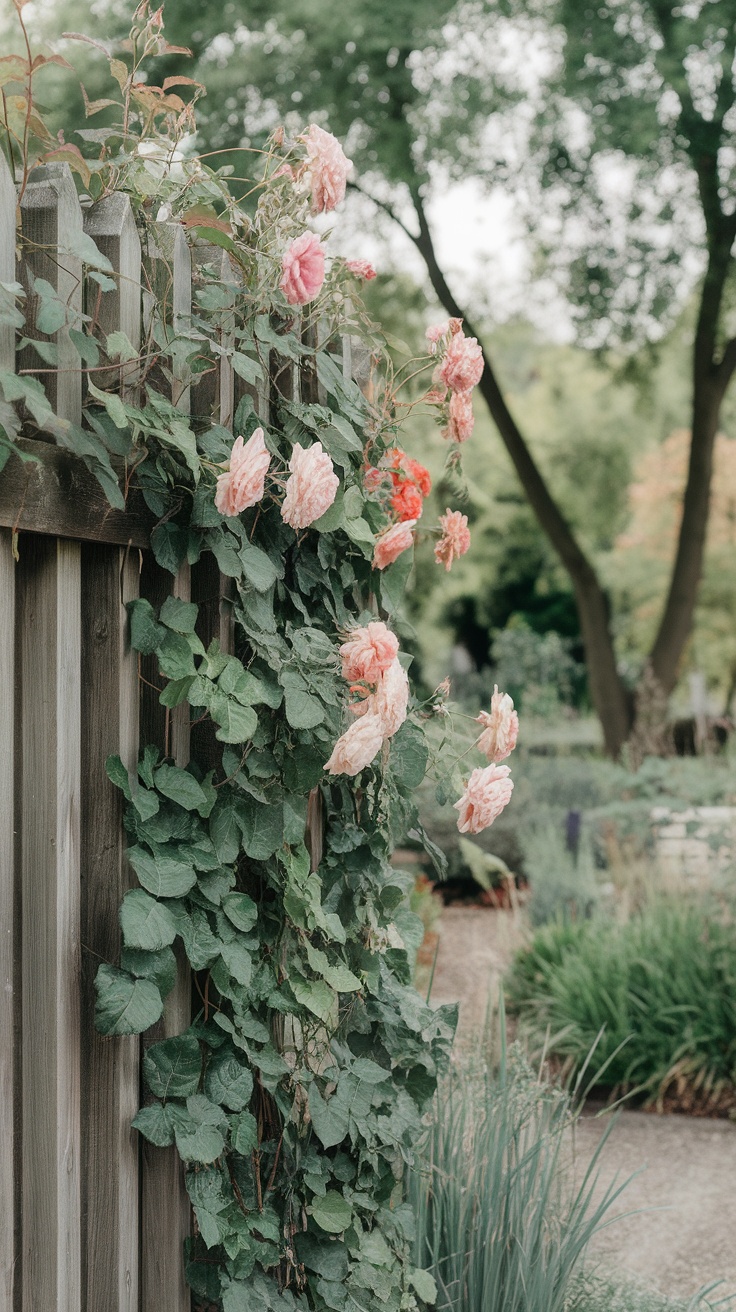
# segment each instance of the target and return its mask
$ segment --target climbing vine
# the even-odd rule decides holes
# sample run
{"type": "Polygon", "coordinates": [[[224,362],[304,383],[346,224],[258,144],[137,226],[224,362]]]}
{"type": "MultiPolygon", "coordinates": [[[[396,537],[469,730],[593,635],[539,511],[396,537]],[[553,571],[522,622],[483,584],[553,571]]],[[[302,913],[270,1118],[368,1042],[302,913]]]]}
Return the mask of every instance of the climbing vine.
{"type": "MultiPolygon", "coordinates": [[[[200,640],[197,604],[170,597],[158,611],[144,598],[129,603],[131,646],[155,662],[159,703],[211,724],[217,763],[176,765],[160,746],[145,745],[134,776],[113,756],[106,769],[127,800],[128,858],[139,882],[121,905],[122,956],[97,971],[97,1025],[107,1035],[142,1033],[158,1021],[177,977],[177,942],[192,969],[197,1012],[186,1031],[149,1046],[142,1061],[147,1097],[133,1124],[153,1145],[177,1146],[196,1222],[185,1260],[198,1307],[235,1312],[303,1307],[391,1312],[434,1300],[433,1280],[409,1261],[413,1219],[401,1189],[439,1076],[446,1067],[455,1024],[453,1008],[426,1006],[411,984],[422,925],[407,907],[408,878],[390,862],[395,844],[411,831],[442,861],[423,832],[412,796],[429,766],[425,724],[442,713],[445,688],[417,707],[392,625],[407,578],[430,475],[399,444],[400,425],[413,406],[428,408],[445,430],[453,464],[472,429],[471,393],[482,367],[479,350],[456,320],[429,332],[428,357],[396,373],[359,301],[359,284],[374,274],[366,260],[329,259],[310,218],[339,204],[349,166],[337,141],[317,124],[290,138],[280,129],[258,153],[249,180],[237,179],[193,153],[194,105],[203,88],[182,77],[155,86],[142,76],[145,60],[168,52],[160,14],[142,3],[125,49],[108,60],[116,92],[87,106],[88,117],[104,112],[109,125],[77,132],[83,148],[52,137],[34,100],[33,82],[50,56],[2,59],[5,156],[18,173],[21,199],[36,162],[67,162],[92,203],[115,191],[129,195],[140,229],[148,282],[146,338],[139,350],[121,330],[104,335],[93,307],[75,312],[47,281],[1,285],[0,315],[18,329],[32,321],[35,337],[22,339],[52,371],[59,364],[54,334],[64,327],[86,370],[84,423],[78,426],[56,415],[40,380],[27,374],[0,373],[0,467],[18,447],[22,415],[83,458],[120,509],[136,487],[156,520],[150,543],[157,562],[172,574],[210,552],[233,587],[234,652],[200,640]],[[177,388],[195,388],[225,360],[245,384],[231,431],[174,405],[177,388]],[[178,224],[209,255],[198,264],[191,318],[177,318],[161,281],[178,224]],[[364,390],[343,373],[337,353],[344,335],[362,339],[371,362],[364,390]],[[127,371],[123,394],[99,383],[112,364],[127,371]],[[311,401],[295,399],[289,369],[311,380],[311,401]]],[[[478,744],[490,764],[474,770],[457,805],[462,832],[484,828],[508,799],[512,786],[501,760],[513,749],[517,728],[510,700],[497,693],[478,744]]],[[[448,510],[440,522],[435,555],[445,568],[470,545],[466,517],[448,510]]],[[[88,236],[67,239],[103,297],[116,287],[112,268],[88,236]]]]}

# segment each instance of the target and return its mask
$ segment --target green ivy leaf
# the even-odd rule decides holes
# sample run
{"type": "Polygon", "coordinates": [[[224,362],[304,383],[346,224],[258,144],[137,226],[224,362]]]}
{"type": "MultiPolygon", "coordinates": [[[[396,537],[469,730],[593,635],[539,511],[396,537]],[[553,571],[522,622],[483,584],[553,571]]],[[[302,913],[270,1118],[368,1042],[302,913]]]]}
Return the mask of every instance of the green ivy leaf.
{"type": "Polygon", "coordinates": [[[352,1209],[343,1195],[333,1190],[328,1190],[323,1197],[316,1196],[313,1200],[310,1208],[308,1208],[317,1224],[324,1230],[330,1233],[338,1234],[344,1232],[350,1224],[352,1219],[352,1209]]]}
{"type": "Polygon", "coordinates": [[[336,1010],[337,996],[332,988],[323,980],[307,980],[292,973],[289,978],[289,983],[293,993],[299,1003],[320,1019],[326,1022],[332,1018],[336,1010]]]}
{"type": "Polygon", "coordinates": [[[202,815],[208,814],[211,807],[210,801],[199,784],[190,773],[179,767],[163,764],[154,771],[155,784],[159,792],[188,811],[196,810],[202,815]]]}
{"type": "Polygon", "coordinates": [[[150,1142],[159,1147],[171,1146],[174,1142],[174,1121],[176,1109],[172,1106],[165,1106],[157,1102],[151,1105],[141,1108],[132,1122],[132,1127],[136,1129],[150,1142]]]}
{"type": "Polygon", "coordinates": [[[222,1155],[224,1148],[224,1138],[220,1130],[212,1125],[192,1125],[191,1129],[175,1127],[175,1137],[177,1150],[181,1158],[187,1162],[196,1162],[202,1164],[210,1164],[222,1155]]]}
{"type": "Polygon", "coordinates": [[[194,632],[198,614],[198,607],[196,603],[186,602],[172,596],[168,596],[160,610],[159,619],[160,623],[180,634],[189,634],[194,632]]]}
{"type": "Polygon", "coordinates": [[[234,1112],[241,1112],[248,1105],[253,1089],[253,1077],[251,1071],[235,1054],[226,1051],[215,1054],[211,1059],[205,1075],[205,1092],[210,1099],[234,1112]]]}
{"type": "Polygon", "coordinates": [[[308,1101],[311,1121],[317,1137],[325,1148],[335,1147],[344,1140],[348,1132],[349,1124],[347,1110],[333,1097],[329,1100],[323,1099],[314,1080],[309,1089],[308,1101]]]}
{"type": "Polygon", "coordinates": [[[196,1093],[201,1075],[201,1055],[199,1042],[192,1034],[185,1033],[159,1042],[148,1049],[143,1057],[143,1073],[149,1089],[155,1096],[166,1099],[185,1096],[196,1093]]]}
{"type": "Polygon", "coordinates": [[[431,1305],[435,1304],[437,1300],[437,1287],[434,1279],[430,1272],[416,1268],[409,1272],[409,1283],[422,1301],[431,1305]]]}
{"type": "Polygon", "coordinates": [[[196,872],[189,863],[163,853],[152,855],[142,847],[136,846],[128,849],[127,856],[143,888],[157,898],[176,898],[184,896],[196,883],[196,872]]]}
{"type": "Polygon", "coordinates": [[[279,805],[264,805],[249,797],[245,797],[239,802],[237,813],[242,835],[243,847],[247,855],[256,860],[264,861],[274,854],[283,842],[283,807],[279,805]]]}
{"type": "Polygon", "coordinates": [[[390,759],[390,766],[395,779],[404,789],[411,790],[416,789],[425,777],[429,753],[422,728],[407,719],[391,740],[390,759]]]}
{"type": "Polygon", "coordinates": [[[130,636],[131,646],[142,654],[146,655],[153,654],[166,635],[166,629],[157,622],[154,610],[150,603],[142,598],[137,598],[126,604],[130,620],[130,636]]]}
{"type": "Polygon", "coordinates": [[[222,909],[227,917],[235,927],[247,933],[255,926],[258,918],[258,909],[254,901],[246,894],[234,892],[225,895],[222,899],[222,909]]]}
{"type": "Polygon", "coordinates": [[[175,983],[177,970],[176,958],[172,949],[168,947],[155,951],[145,951],[124,946],[121,955],[121,965],[124,970],[140,978],[153,980],[163,998],[169,994],[175,983]]]}
{"type": "Polygon", "coordinates": [[[141,889],[131,891],[126,894],[120,909],[120,921],[126,946],[153,951],[159,950],[169,945],[174,941],[177,931],[176,924],[169,910],[141,889]]]}
{"type": "Polygon", "coordinates": [[[157,985],[150,980],[137,978],[104,962],[99,968],[95,980],[97,997],[95,1009],[95,1023],[101,1033],[111,1035],[138,1034],[147,1029],[159,1019],[163,1011],[163,1003],[157,985]]]}
{"type": "Polygon", "coordinates": [[[231,1120],[231,1140],[234,1151],[244,1156],[249,1156],[253,1149],[257,1148],[258,1138],[257,1124],[253,1115],[247,1109],[231,1120]]]}

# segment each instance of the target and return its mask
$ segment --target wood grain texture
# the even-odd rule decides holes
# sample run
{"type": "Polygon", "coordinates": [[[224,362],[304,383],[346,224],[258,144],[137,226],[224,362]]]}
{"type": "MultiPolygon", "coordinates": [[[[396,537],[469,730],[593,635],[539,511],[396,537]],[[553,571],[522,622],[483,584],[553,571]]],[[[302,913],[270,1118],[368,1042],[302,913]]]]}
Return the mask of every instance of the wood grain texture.
{"type": "Polygon", "coordinates": [[[131,490],[125,512],[111,508],[100,485],[80,458],[50,443],[23,439],[18,444],[24,451],[38,455],[41,461],[22,461],[12,453],[0,476],[0,527],[14,527],[19,530],[81,540],[137,547],[148,547],[150,532],[156,521],[137,490],[131,490]]]}
{"type": "MultiPolygon", "coordinates": [[[[31,292],[29,273],[50,283],[70,311],[82,313],[82,261],[68,249],[69,234],[82,231],[82,213],[71,172],[67,164],[50,164],[33,170],[21,204],[22,228],[24,243],[18,277],[30,293],[27,305],[30,311],[25,329],[26,336],[56,343],[58,350],[58,365],[41,375],[48,398],[57,416],[75,423],[81,420],[82,390],[81,360],[70,337],[67,324],[50,336],[38,331],[34,326],[36,299],[31,292]]],[[[33,347],[28,346],[18,353],[16,369],[34,371],[46,368],[33,347]]]]}
{"type": "Polygon", "coordinates": [[[139,1041],[136,1036],[104,1038],[94,1026],[94,979],[101,960],[117,964],[120,954],[119,907],[127,889],[137,884],[126,860],[122,794],[108,780],[103,763],[110,754],[119,755],[130,772],[136,769],[138,750],[138,661],[129,646],[125,602],[138,595],[138,553],[100,545],[85,545],[82,550],[82,683],[85,695],[82,708],[81,913],[82,971],[82,1179],[81,1202],[82,1242],[82,1312],[137,1312],[139,1304],[139,1146],[130,1124],[139,1107],[139,1041]]]}
{"type": "MultiPolygon", "coordinates": [[[[212,351],[208,352],[210,366],[203,374],[199,374],[191,389],[191,413],[218,423],[232,431],[234,412],[234,371],[227,355],[212,351]]],[[[219,284],[236,288],[240,281],[228,253],[208,242],[197,241],[191,250],[193,289],[212,281],[213,274],[219,284]]],[[[232,309],[217,310],[210,323],[215,332],[217,345],[223,352],[234,347],[235,318],[232,309]]]]}
{"type": "Polygon", "coordinates": [[[21,783],[23,794],[21,833],[23,1090],[24,1131],[22,1157],[22,1312],[78,1312],[81,1298],[80,1245],[79,892],[80,712],[80,547],[74,543],[23,536],[17,577],[20,641],[20,705],[23,734],[21,783]]]}
{"type": "MultiPolygon", "coordinates": [[[[109,259],[115,271],[116,290],[103,291],[91,278],[86,281],[86,311],[105,336],[116,331],[124,332],[135,351],[140,352],[141,332],[141,244],[129,198],[120,192],[103,198],[84,213],[84,230],[95,242],[103,255],[109,259]]],[[[107,389],[119,388],[127,401],[135,400],[140,365],[136,359],[93,375],[96,386],[107,389]]]]}
{"type": "MultiPolygon", "coordinates": [[[[4,156],[0,152],[0,281],[8,283],[15,281],[15,238],[16,216],[16,195],[14,183],[4,156]]],[[[12,325],[0,324],[0,369],[12,370],[14,366],[15,348],[15,331],[12,325]]]]}
{"type": "MultiPolygon", "coordinates": [[[[141,1248],[141,1312],[189,1312],[191,1299],[184,1275],[184,1242],[191,1232],[191,1214],[181,1161],[174,1147],[159,1149],[143,1141],[141,1147],[141,1220],[143,1241],[141,1248]]],[[[189,707],[186,703],[172,711],[170,720],[158,701],[157,693],[144,683],[141,689],[141,745],[154,742],[181,767],[189,761],[189,707]]],[[[164,1016],[144,1037],[143,1048],[184,1031],[191,1021],[191,974],[183,950],[177,945],[177,983],[165,1003],[164,1016]]],[[[141,576],[141,592],[156,608],[171,594],[185,600],[190,600],[190,570],[184,565],[175,579],[146,555],[141,576]]],[[[143,677],[162,685],[154,658],[148,658],[140,663],[143,677]]]]}
{"type": "Polygon", "coordinates": [[[0,529],[0,599],[2,606],[3,621],[0,625],[0,1053],[0,1160],[4,1167],[0,1172],[0,1241],[0,1312],[11,1312],[13,1304],[16,1231],[16,1199],[14,1163],[16,1094],[16,1019],[17,993],[16,956],[14,936],[16,908],[15,870],[15,801],[14,784],[15,762],[14,689],[15,644],[15,568],[9,531],[0,529]]]}

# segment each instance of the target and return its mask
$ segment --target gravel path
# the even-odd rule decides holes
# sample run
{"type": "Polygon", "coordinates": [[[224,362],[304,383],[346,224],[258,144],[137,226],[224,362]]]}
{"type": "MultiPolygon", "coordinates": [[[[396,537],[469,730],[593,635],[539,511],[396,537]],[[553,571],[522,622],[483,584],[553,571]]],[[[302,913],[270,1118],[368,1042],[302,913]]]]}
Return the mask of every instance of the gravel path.
{"type": "MultiPolygon", "coordinates": [[[[661,1116],[625,1110],[617,1118],[600,1161],[601,1188],[616,1175],[621,1181],[640,1171],[615,1206],[612,1214],[638,1213],[616,1222],[597,1237],[589,1251],[602,1265],[620,1277],[631,1277],[672,1296],[688,1298],[701,1287],[718,1279],[726,1282],[714,1297],[736,1292],[736,1123],[675,1115],[661,1116]]],[[[450,907],[443,910],[432,1002],[460,1001],[459,1048],[477,1043],[485,1020],[489,998],[521,937],[520,921],[511,913],[472,907],[450,907]]],[[[575,1132],[577,1170],[584,1170],[609,1120],[586,1115],[575,1132]]]]}

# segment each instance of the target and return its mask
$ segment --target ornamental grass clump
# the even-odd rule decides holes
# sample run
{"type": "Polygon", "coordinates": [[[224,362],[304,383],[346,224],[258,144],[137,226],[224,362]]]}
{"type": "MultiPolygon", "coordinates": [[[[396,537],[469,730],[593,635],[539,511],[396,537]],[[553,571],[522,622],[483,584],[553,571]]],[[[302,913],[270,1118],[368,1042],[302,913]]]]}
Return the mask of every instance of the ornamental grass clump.
{"type": "Polygon", "coordinates": [[[671,1103],[697,1110],[725,1110],[736,1104],[736,929],[715,907],[661,898],[626,923],[615,923],[598,916],[587,922],[549,924],[536,932],[529,946],[518,954],[506,983],[508,1007],[519,1017],[523,1034],[532,1047],[546,1046],[571,1074],[581,1069],[592,1046],[596,1045],[597,1084],[608,1091],[639,1093],[649,1102],[671,1103]]]}
{"type": "Polygon", "coordinates": [[[516,1044],[503,1056],[497,1074],[485,1065],[466,1070],[455,1068],[442,1084],[435,1101],[424,1159],[410,1176],[410,1193],[417,1216],[416,1263],[430,1270],[438,1288],[437,1312],[563,1312],[576,1285],[590,1238],[609,1220],[609,1210],[624,1186],[612,1184],[604,1191],[595,1188],[601,1144],[579,1183],[574,1185],[569,1168],[574,1114],[569,1096],[539,1081],[516,1044]]]}

